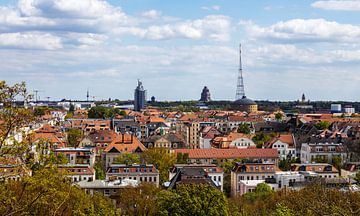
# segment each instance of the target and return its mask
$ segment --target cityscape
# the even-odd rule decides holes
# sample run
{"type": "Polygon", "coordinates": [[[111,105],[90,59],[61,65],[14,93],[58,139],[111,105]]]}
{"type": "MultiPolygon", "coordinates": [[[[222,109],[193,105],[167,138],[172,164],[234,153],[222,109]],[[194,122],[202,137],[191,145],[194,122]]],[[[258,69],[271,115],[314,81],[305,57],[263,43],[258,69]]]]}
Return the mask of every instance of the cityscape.
{"type": "Polygon", "coordinates": [[[64,0],[5,0],[0,6],[0,137],[0,215],[247,215],[295,216],[300,215],[360,215],[360,108],[358,80],[360,26],[356,21],[360,10],[360,1],[352,0],[303,1],[295,3],[291,1],[212,1],[160,3],[156,1],[64,0]]]}

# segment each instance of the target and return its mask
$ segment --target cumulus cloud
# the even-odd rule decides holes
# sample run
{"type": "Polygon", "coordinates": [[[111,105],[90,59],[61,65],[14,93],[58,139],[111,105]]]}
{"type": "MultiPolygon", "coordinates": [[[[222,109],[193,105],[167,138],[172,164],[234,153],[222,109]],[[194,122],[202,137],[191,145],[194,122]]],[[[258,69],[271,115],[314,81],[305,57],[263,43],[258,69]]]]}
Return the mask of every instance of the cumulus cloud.
{"type": "Polygon", "coordinates": [[[360,11],[360,1],[358,0],[330,0],[326,1],[317,1],[311,4],[312,7],[320,9],[329,10],[349,11],[360,11]]]}
{"type": "Polygon", "coordinates": [[[201,9],[209,11],[218,11],[222,8],[218,5],[214,5],[209,7],[207,6],[205,6],[201,7],[201,9]]]}
{"type": "Polygon", "coordinates": [[[52,50],[62,48],[62,45],[61,38],[47,33],[31,32],[28,32],[24,33],[8,33],[0,34],[0,47],[14,48],[29,49],[41,49],[52,50]]]}
{"type": "Polygon", "coordinates": [[[159,18],[162,14],[160,11],[154,10],[148,10],[150,11],[146,11],[141,14],[143,17],[153,19],[159,18]]]}
{"type": "Polygon", "coordinates": [[[230,24],[231,22],[229,17],[220,15],[209,15],[202,19],[192,20],[185,21],[162,25],[152,25],[146,28],[134,27],[122,27],[118,28],[113,31],[116,34],[127,34],[135,36],[146,39],[155,40],[164,40],[177,38],[194,39],[207,39],[217,41],[225,41],[229,40],[230,24]]]}
{"type": "Polygon", "coordinates": [[[267,27],[261,27],[251,22],[241,22],[240,24],[244,26],[247,33],[254,37],[259,38],[267,39],[275,41],[286,42],[342,42],[346,43],[351,42],[358,43],[360,36],[360,26],[348,24],[341,24],[337,22],[333,21],[328,21],[324,19],[292,19],[294,20],[283,21],[279,22],[267,27]]]}

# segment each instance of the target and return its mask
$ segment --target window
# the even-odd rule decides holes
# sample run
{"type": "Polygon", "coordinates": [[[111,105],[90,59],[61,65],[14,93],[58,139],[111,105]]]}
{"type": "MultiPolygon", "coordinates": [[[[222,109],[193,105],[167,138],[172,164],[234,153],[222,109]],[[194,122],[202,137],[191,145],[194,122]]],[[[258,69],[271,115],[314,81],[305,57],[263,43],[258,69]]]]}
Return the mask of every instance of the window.
{"type": "Polygon", "coordinates": [[[105,189],[104,192],[105,197],[106,196],[110,195],[110,190],[109,189],[105,189]]]}
{"type": "Polygon", "coordinates": [[[157,180],[157,177],[153,177],[154,182],[158,181],[157,180]]]}

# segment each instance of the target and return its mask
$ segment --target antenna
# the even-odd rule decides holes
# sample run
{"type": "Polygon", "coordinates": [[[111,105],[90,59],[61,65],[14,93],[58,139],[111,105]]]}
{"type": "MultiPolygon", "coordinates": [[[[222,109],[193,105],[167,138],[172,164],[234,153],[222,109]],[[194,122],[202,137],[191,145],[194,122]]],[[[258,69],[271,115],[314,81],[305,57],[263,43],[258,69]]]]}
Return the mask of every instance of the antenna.
{"type": "Polygon", "coordinates": [[[244,97],[245,97],[244,85],[243,80],[242,66],[241,53],[241,43],[239,46],[239,69],[238,73],[237,84],[235,100],[238,100],[244,97]]]}
{"type": "Polygon", "coordinates": [[[90,97],[89,93],[89,89],[87,89],[87,93],[86,98],[87,96],[87,101],[89,101],[89,97],[90,97]]]}
{"type": "Polygon", "coordinates": [[[46,97],[48,102],[50,101],[50,97],[48,96],[46,97]]]}

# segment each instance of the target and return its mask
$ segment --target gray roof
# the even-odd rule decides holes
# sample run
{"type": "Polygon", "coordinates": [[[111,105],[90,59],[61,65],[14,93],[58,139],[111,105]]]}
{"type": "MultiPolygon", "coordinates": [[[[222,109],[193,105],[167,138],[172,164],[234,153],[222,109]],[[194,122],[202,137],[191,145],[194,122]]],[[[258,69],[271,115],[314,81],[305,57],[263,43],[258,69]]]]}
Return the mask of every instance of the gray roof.
{"type": "Polygon", "coordinates": [[[256,103],[252,100],[248,98],[245,96],[242,97],[242,98],[235,101],[234,104],[241,105],[256,105],[256,103]]]}

